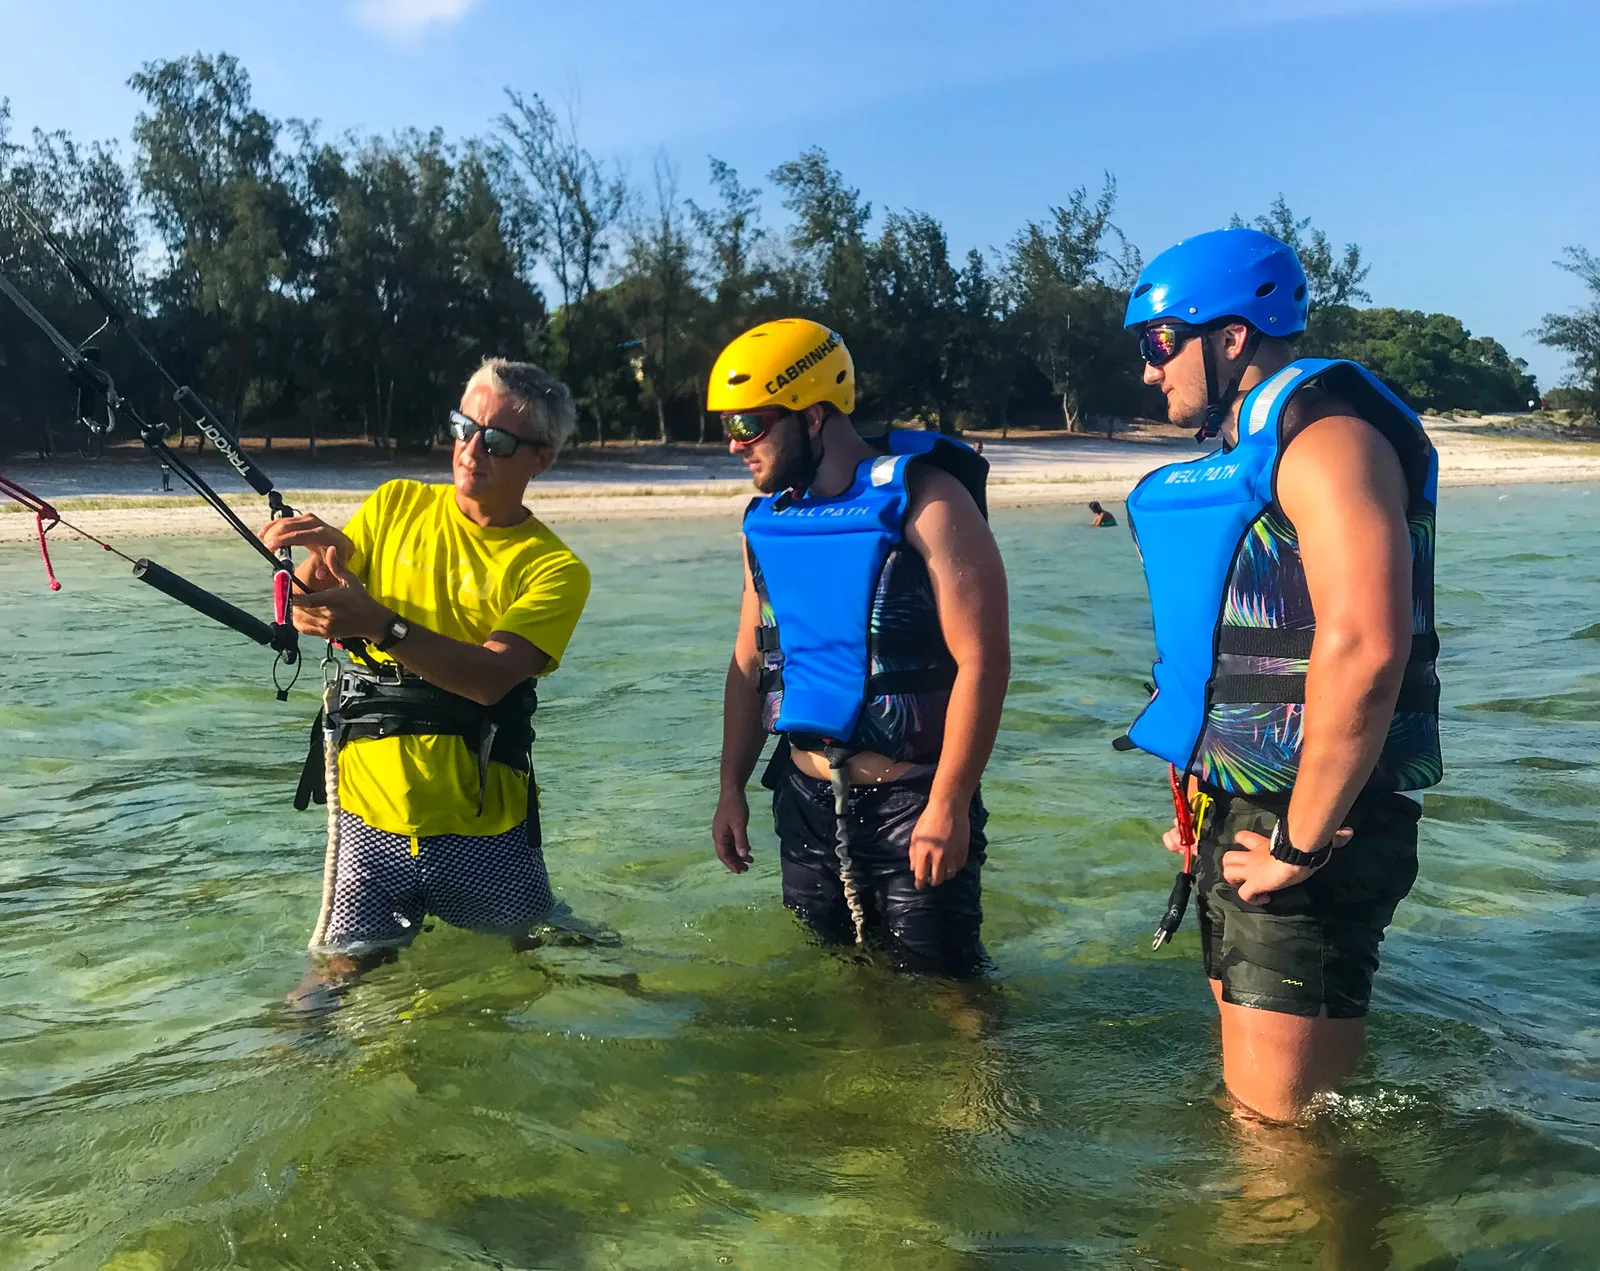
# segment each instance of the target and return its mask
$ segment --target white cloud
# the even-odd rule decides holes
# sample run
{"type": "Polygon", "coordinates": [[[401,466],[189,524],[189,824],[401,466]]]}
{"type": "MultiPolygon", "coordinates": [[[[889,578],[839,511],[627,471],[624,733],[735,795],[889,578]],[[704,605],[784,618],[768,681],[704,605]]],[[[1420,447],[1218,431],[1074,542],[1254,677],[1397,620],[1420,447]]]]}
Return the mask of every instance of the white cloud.
{"type": "Polygon", "coordinates": [[[390,37],[404,40],[416,37],[427,27],[435,25],[451,25],[462,19],[480,0],[355,0],[355,17],[362,26],[390,37]]]}

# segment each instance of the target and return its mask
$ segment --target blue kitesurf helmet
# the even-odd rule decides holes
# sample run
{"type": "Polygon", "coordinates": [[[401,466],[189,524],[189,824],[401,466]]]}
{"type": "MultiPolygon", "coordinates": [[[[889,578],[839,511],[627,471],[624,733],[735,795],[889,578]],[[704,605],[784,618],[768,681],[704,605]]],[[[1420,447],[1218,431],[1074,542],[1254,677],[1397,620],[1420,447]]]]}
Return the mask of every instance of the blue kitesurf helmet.
{"type": "Polygon", "coordinates": [[[1125,319],[1127,328],[1161,320],[1201,326],[1223,318],[1243,319],[1267,336],[1280,337],[1296,334],[1306,329],[1308,305],[1306,276],[1292,247],[1262,231],[1240,227],[1207,232],[1184,240],[1155,257],[1142,271],[1128,302],[1125,319]]]}
{"type": "Polygon", "coordinates": [[[1128,302],[1124,327],[1131,329],[1162,321],[1201,328],[1221,325],[1228,320],[1243,321],[1252,328],[1242,357],[1236,359],[1227,383],[1219,385],[1215,353],[1210,340],[1201,340],[1207,388],[1207,409],[1196,439],[1202,441],[1217,435],[1238,393],[1239,383],[1262,336],[1289,337],[1305,331],[1308,311],[1307,281],[1295,250],[1280,240],[1259,230],[1237,227],[1208,232],[1184,240],[1155,257],[1142,271],[1128,302]]]}

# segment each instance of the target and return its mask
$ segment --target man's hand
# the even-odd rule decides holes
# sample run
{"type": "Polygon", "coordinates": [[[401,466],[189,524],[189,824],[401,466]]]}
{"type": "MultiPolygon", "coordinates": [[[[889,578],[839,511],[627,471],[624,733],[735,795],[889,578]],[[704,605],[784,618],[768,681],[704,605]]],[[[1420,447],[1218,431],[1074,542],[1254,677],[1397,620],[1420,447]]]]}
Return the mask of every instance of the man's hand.
{"type": "Polygon", "coordinates": [[[935,887],[958,874],[967,862],[970,842],[970,826],[966,808],[957,810],[939,801],[930,801],[919,818],[913,832],[909,853],[910,862],[917,889],[921,890],[935,887]]]}
{"type": "Polygon", "coordinates": [[[338,580],[325,565],[318,549],[334,549],[340,564],[348,563],[355,546],[345,534],[314,514],[302,514],[296,516],[271,520],[258,534],[264,545],[275,552],[283,548],[305,548],[312,552],[309,570],[302,576],[302,581],[317,586],[337,586],[338,580]]]}
{"type": "Polygon", "coordinates": [[[712,829],[713,843],[718,857],[730,872],[741,873],[748,869],[751,861],[751,850],[748,838],[749,810],[747,799],[743,790],[722,792],[714,816],[712,829]]]}
{"type": "MultiPolygon", "coordinates": [[[[1235,836],[1235,847],[1225,852],[1222,859],[1224,879],[1235,886],[1240,900],[1246,904],[1256,903],[1271,893],[1299,884],[1316,872],[1310,868],[1293,866],[1270,856],[1270,837],[1248,831],[1238,831],[1235,836]]],[[[1353,830],[1347,827],[1337,831],[1332,841],[1336,849],[1347,843],[1353,835],[1353,830]]]]}
{"type": "Polygon", "coordinates": [[[312,549],[317,569],[324,572],[333,584],[308,596],[296,596],[292,607],[293,625],[303,634],[329,640],[356,638],[377,641],[382,639],[395,615],[371,596],[359,580],[342,565],[337,544],[328,543],[312,549]]]}
{"type": "Polygon", "coordinates": [[[260,532],[259,536],[265,545],[275,551],[283,547],[322,548],[333,546],[339,548],[341,562],[347,559],[353,547],[350,539],[341,531],[314,514],[301,514],[295,516],[271,520],[260,532]]]}

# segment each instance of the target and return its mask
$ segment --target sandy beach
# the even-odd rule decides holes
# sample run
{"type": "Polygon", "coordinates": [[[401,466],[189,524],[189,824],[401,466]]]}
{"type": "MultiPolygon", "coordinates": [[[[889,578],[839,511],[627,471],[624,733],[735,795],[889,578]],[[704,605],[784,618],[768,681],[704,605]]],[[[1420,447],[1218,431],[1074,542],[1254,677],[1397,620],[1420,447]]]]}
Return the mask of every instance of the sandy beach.
{"type": "MultiPolygon", "coordinates": [[[[532,487],[530,507],[547,522],[626,518],[736,516],[753,493],[743,463],[715,447],[612,444],[601,451],[589,445],[574,449],[532,487]]],[[[991,464],[990,503],[993,508],[1122,500],[1136,480],[1153,468],[1196,453],[1189,436],[1166,425],[1142,424],[1114,438],[1049,433],[978,437],[991,464]]],[[[162,494],[157,463],[137,447],[125,447],[96,460],[14,458],[0,470],[55,504],[70,521],[95,534],[108,537],[186,536],[229,532],[224,522],[173,478],[174,493],[162,494]]],[[[1441,454],[1441,483],[1455,486],[1600,480],[1600,442],[1557,440],[1518,435],[1512,417],[1424,420],[1441,454]]],[[[447,451],[382,461],[343,449],[312,457],[281,445],[268,454],[247,443],[292,505],[341,524],[376,485],[399,476],[434,481],[448,480],[447,451]]],[[[252,524],[264,515],[264,505],[216,454],[183,454],[252,524]]],[[[18,506],[0,498],[0,544],[32,541],[35,524],[18,506]]]]}

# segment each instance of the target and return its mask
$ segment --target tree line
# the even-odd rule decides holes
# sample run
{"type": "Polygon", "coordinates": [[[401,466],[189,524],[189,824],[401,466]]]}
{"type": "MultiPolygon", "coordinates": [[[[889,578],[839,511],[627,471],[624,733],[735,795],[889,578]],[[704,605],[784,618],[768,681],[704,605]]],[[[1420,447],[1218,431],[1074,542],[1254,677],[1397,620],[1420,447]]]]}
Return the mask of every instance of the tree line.
{"type": "MultiPolygon", "coordinates": [[[[764,224],[762,191],[713,157],[704,203],[682,197],[677,167],[663,154],[640,181],[602,162],[583,144],[576,118],[535,94],[507,90],[504,110],[484,136],[452,142],[439,130],[326,139],[304,121],[274,119],[253,105],[249,75],[237,59],[223,53],[149,63],[128,81],[142,100],[126,160],[118,145],[36,130],[27,144],[13,138],[8,105],[0,101],[0,268],[74,340],[95,330],[101,316],[13,212],[12,198],[32,210],[134,316],[142,335],[245,436],[362,436],[384,450],[432,445],[464,378],[486,352],[532,358],[566,379],[578,399],[582,440],[707,440],[716,426],[703,413],[705,375],[722,344],[749,325],[775,316],[811,315],[845,333],[859,367],[861,418],[921,420],[940,429],[1108,426],[1111,419],[1160,413],[1120,318],[1143,257],[1115,224],[1116,179],[1079,187],[996,250],[953,253],[944,226],[923,211],[876,211],[819,148],[808,149],[768,173],[789,221],[764,224]]],[[[1253,223],[1297,246],[1308,272],[1314,317],[1301,347],[1311,354],[1356,356],[1419,408],[1522,409],[1539,393],[1523,362],[1447,315],[1362,307],[1367,266],[1358,245],[1338,249],[1280,199],[1253,223]]],[[[0,449],[54,451],[95,445],[54,352],[10,304],[0,303],[0,449]]],[[[115,337],[104,338],[103,359],[126,396],[155,404],[160,387],[115,337]]],[[[1586,319],[1551,316],[1542,337],[1560,345],[1586,319]]]]}

